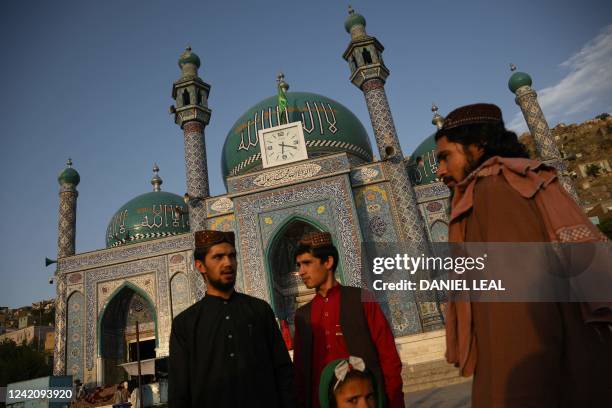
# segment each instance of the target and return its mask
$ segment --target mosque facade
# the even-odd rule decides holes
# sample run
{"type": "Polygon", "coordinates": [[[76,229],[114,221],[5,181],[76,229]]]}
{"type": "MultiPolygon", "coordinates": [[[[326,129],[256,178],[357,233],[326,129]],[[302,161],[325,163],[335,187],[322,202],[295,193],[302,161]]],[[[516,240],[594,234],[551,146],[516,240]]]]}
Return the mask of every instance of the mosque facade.
{"type": "MultiPolygon", "coordinates": [[[[69,163],[59,177],[60,188],[56,313],[55,375],[70,374],[88,384],[110,384],[122,380],[135,358],[137,327],[142,359],[149,362],[168,355],[172,318],[205,295],[205,283],[193,264],[194,230],[209,229],[235,232],[238,260],[237,289],[270,302],[278,319],[292,326],[294,310],[315,295],[298,279],[292,254],[298,239],[307,231],[329,231],[340,254],[337,278],[346,285],[361,286],[361,254],[363,242],[406,242],[418,251],[431,251],[431,242],[447,241],[448,188],[437,180],[434,135],[425,139],[410,156],[403,155],[384,88],[389,71],[382,58],[383,45],[365,31],[365,19],[351,10],[345,24],[351,40],[343,55],[349,66],[351,82],[363,92],[380,159],[376,161],[365,126],[348,108],[326,96],[305,92],[289,92],[283,77],[279,77],[279,88],[286,101],[281,105],[277,95],[262,100],[239,117],[227,136],[220,161],[227,193],[213,198],[209,196],[205,128],[212,115],[207,103],[210,87],[198,74],[200,59],[189,47],[179,58],[180,76],[171,87],[175,105],[170,109],[184,136],[187,194],[183,196],[162,191],[162,181],[155,166],[151,191],[135,197],[120,208],[110,220],[106,233],[106,248],[75,255],[75,235],[78,174],[69,163]],[[293,147],[282,142],[276,156],[267,154],[274,149],[261,139],[278,130],[296,133],[293,147]],[[294,149],[304,155],[299,161],[286,158],[294,149]]],[[[429,333],[440,333],[443,326],[443,301],[421,301],[407,295],[392,294],[383,306],[398,341],[429,333]]],[[[530,109],[537,100],[523,76],[514,85],[529,97],[530,109]]],[[[433,123],[441,126],[442,118],[435,112],[433,123]]],[[[545,125],[539,140],[547,137],[545,125]]],[[[542,126],[543,115],[534,129],[542,126]]],[[[278,133],[270,137],[291,137],[278,133]]]]}

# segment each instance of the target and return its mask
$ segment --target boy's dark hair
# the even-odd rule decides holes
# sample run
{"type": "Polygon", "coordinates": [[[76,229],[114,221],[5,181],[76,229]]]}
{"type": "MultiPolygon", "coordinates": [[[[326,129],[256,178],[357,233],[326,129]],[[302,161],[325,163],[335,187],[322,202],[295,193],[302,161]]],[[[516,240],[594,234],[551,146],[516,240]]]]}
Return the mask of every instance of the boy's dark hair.
{"type": "Polygon", "coordinates": [[[339,256],[338,251],[333,245],[318,247],[313,247],[309,245],[303,243],[299,243],[294,255],[294,260],[298,256],[305,253],[309,253],[313,256],[317,258],[322,262],[325,262],[331,256],[333,260],[332,272],[335,273],[338,263],[339,256]]]}

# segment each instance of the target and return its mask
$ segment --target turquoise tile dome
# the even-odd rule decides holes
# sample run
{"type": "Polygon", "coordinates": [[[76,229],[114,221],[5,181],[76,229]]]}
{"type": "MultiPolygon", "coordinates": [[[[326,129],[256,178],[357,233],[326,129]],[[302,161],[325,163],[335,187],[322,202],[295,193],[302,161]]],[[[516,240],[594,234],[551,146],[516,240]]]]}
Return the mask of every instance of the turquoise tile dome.
{"type": "Polygon", "coordinates": [[[184,201],[183,197],[172,193],[160,191],[154,191],[139,195],[126,203],[113,215],[108,225],[106,235],[106,248],[151,240],[185,233],[189,232],[189,225],[188,208],[184,201]]]}
{"type": "Polygon", "coordinates": [[[67,167],[59,174],[58,178],[58,182],[60,185],[69,184],[76,186],[79,184],[80,180],[80,176],[79,174],[75,169],[71,167],[67,167]]]}
{"type": "Polygon", "coordinates": [[[191,47],[187,47],[185,51],[180,57],[178,61],[178,64],[181,69],[184,65],[189,63],[194,64],[199,69],[201,65],[201,61],[198,55],[193,52],[192,53],[191,47]]]}
{"type": "Polygon", "coordinates": [[[349,15],[345,21],[345,28],[346,32],[350,33],[351,28],[356,25],[361,25],[365,27],[366,25],[366,21],[364,17],[360,14],[354,12],[349,11],[349,15]]]}
{"type": "Polygon", "coordinates": [[[514,72],[510,78],[508,84],[509,89],[514,93],[520,88],[524,86],[532,86],[532,80],[528,73],[520,72],[514,72]]]}
{"type": "MultiPolygon", "coordinates": [[[[287,113],[289,122],[301,121],[303,125],[305,138],[309,157],[342,152],[350,153],[366,161],[372,161],[373,157],[372,149],[368,135],[362,123],[351,111],[337,101],[316,93],[300,92],[287,92],[287,113]]],[[[257,130],[279,125],[277,110],[278,98],[275,94],[261,101],[246,111],[235,123],[227,135],[222,152],[221,163],[223,178],[244,174],[261,169],[262,165],[257,134],[257,130]]]]}

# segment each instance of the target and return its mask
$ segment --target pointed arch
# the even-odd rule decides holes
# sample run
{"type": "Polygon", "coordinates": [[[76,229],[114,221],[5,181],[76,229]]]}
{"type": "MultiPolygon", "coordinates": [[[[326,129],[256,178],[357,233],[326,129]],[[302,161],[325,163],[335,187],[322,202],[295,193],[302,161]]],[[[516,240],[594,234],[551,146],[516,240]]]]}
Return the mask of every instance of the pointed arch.
{"type": "MultiPolygon", "coordinates": [[[[294,311],[302,304],[309,300],[314,293],[314,289],[307,289],[303,284],[300,278],[294,275],[296,271],[293,255],[298,240],[305,233],[312,231],[320,231],[331,232],[328,227],[315,219],[303,214],[292,214],[277,226],[264,248],[265,269],[267,278],[267,286],[271,305],[277,317],[286,321],[291,329],[293,327],[294,311]]],[[[342,264],[339,258],[336,276],[343,281],[342,264]]]]}
{"type": "Polygon", "coordinates": [[[97,324],[97,353],[100,354],[101,350],[102,338],[101,334],[102,322],[109,305],[114,301],[116,296],[124,289],[129,289],[142,297],[148,303],[152,310],[153,314],[154,329],[156,346],[159,346],[158,320],[157,311],[154,303],[146,292],[136,285],[126,280],[120,286],[115,289],[109,297],[102,311],[98,313],[97,324]]]}
{"type": "Polygon", "coordinates": [[[363,48],[362,53],[362,59],[363,57],[364,64],[368,65],[373,63],[372,56],[370,52],[367,48],[363,48]]]}
{"type": "Polygon", "coordinates": [[[182,96],[182,100],[183,106],[191,105],[190,104],[190,94],[187,89],[184,89],[181,96],[182,96]]]}

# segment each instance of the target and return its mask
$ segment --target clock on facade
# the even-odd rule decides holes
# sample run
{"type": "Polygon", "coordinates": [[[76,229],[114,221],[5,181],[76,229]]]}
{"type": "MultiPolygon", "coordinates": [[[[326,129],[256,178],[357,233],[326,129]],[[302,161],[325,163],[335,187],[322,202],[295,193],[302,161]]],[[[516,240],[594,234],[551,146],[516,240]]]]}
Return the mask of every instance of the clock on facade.
{"type": "Polygon", "coordinates": [[[273,167],[279,165],[307,159],[308,157],[302,126],[302,122],[298,121],[283,125],[259,130],[258,135],[263,168],[273,167]]]}

